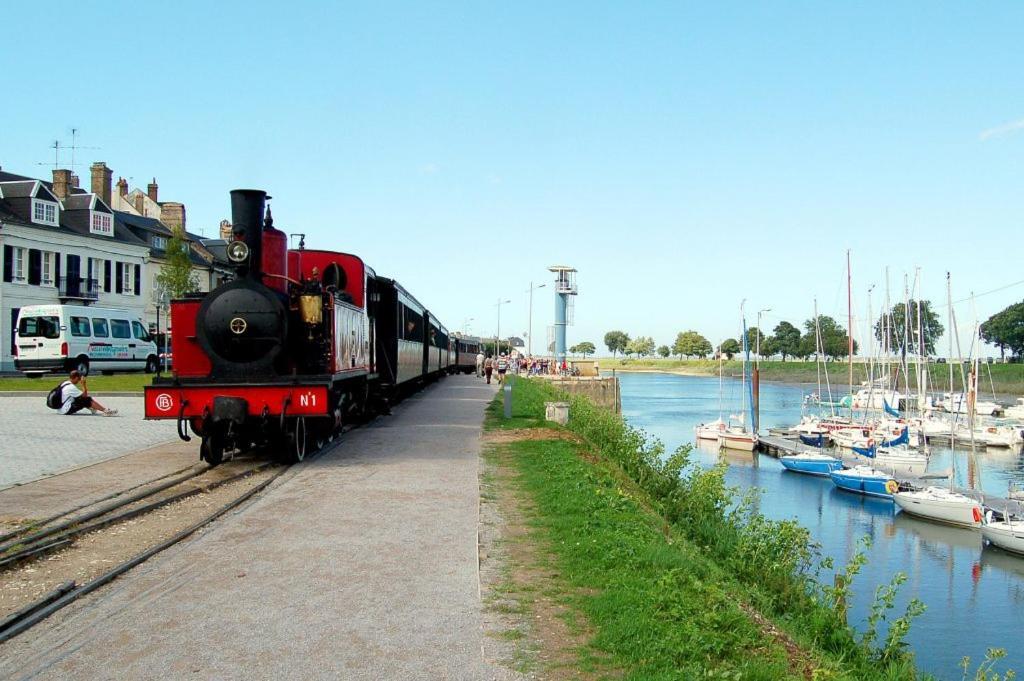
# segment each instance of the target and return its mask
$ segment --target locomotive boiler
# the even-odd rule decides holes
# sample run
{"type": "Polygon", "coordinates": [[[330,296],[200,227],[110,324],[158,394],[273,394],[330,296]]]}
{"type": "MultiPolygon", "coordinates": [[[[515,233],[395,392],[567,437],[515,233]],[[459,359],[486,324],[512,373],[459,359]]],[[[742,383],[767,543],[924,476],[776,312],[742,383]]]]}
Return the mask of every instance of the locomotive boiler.
{"type": "Polygon", "coordinates": [[[395,280],[379,276],[356,255],[326,250],[288,249],[286,234],[275,227],[264,190],[236,190],[231,192],[232,235],[225,252],[235,271],[235,278],[211,291],[171,302],[171,328],[175,350],[173,376],[155,379],[145,390],[146,419],[176,419],[180,438],[190,440],[188,429],[201,438],[200,457],[215,466],[229,454],[265,444],[284,461],[297,462],[337,434],[345,423],[386,408],[411,389],[456,369],[459,349],[442,324],[395,280]]]}

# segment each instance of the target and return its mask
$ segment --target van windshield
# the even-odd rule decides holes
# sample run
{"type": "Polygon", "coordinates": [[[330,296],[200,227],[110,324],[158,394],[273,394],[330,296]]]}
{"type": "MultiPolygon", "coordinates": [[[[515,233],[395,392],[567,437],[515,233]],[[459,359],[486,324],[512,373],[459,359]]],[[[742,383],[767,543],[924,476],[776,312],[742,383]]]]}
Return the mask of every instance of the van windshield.
{"type": "Polygon", "coordinates": [[[32,316],[21,318],[18,329],[18,335],[21,337],[43,337],[51,339],[56,339],[60,337],[60,331],[59,318],[55,316],[32,316]]]}

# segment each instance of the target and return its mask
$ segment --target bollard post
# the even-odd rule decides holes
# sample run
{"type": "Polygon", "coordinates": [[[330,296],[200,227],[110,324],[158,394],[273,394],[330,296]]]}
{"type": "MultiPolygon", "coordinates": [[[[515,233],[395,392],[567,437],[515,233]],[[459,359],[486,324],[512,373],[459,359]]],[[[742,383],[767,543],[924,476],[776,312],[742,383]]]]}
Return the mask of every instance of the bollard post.
{"type": "Polygon", "coordinates": [[[509,420],[512,416],[512,390],[511,385],[506,384],[503,389],[504,418],[509,420]]]}

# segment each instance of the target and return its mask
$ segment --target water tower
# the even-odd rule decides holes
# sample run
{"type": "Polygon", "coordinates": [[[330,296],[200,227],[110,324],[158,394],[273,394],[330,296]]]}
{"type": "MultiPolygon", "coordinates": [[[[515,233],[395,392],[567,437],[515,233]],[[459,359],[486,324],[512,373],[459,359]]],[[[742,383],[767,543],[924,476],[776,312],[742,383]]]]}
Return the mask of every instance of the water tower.
{"type": "Polygon", "coordinates": [[[576,269],[568,266],[557,265],[549,267],[549,271],[556,273],[555,286],[555,325],[554,329],[555,357],[560,367],[566,359],[566,326],[573,323],[574,299],[570,297],[577,295],[576,269]]]}

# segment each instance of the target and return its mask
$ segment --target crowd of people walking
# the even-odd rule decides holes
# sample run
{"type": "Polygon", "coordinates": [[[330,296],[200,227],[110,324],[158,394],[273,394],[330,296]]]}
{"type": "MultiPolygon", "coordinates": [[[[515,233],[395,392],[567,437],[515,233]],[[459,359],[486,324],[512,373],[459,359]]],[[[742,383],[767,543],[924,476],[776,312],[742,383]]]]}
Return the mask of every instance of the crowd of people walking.
{"type": "Polygon", "coordinates": [[[510,357],[506,353],[502,353],[496,357],[480,352],[476,358],[476,376],[485,378],[489,385],[493,378],[500,384],[504,383],[507,374],[524,375],[532,376],[545,374],[549,375],[566,374],[569,370],[564,360],[560,367],[556,360],[544,357],[537,358],[514,355],[510,357]]]}

